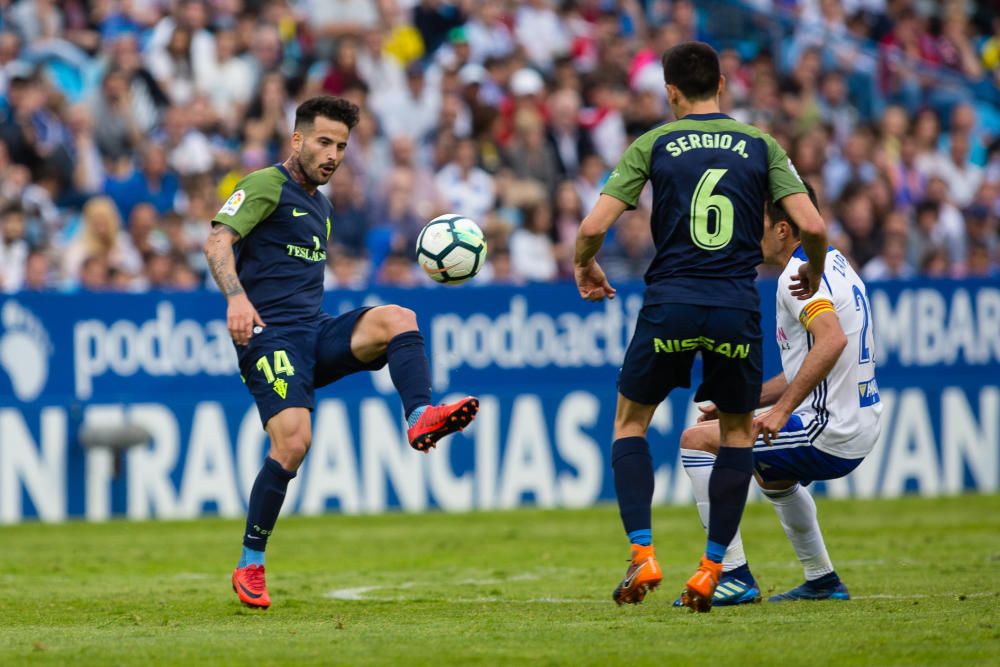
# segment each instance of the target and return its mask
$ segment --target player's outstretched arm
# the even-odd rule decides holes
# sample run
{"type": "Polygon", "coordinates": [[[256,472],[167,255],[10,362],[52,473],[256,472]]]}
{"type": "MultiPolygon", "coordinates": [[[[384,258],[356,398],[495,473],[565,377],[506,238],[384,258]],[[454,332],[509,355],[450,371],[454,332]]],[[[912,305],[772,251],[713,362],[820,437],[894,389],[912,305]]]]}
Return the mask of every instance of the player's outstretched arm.
{"type": "Polygon", "coordinates": [[[793,281],[791,288],[793,296],[803,300],[811,297],[818,289],[822,277],[828,246],[826,224],[806,193],[795,193],[781,199],[780,203],[791,219],[799,228],[802,247],[809,261],[801,266],[798,279],[793,281]]]}
{"type": "Polygon", "coordinates": [[[614,298],[616,291],[609,283],[605,274],[594,258],[602,246],[608,230],[628,207],[626,203],[612,196],[602,194],[590,214],[584,218],[578,230],[574,263],[574,274],[581,298],[592,301],[602,301],[605,297],[614,298]]]}
{"type": "Polygon", "coordinates": [[[815,316],[807,326],[815,341],[808,353],[797,375],[782,393],[770,411],[754,419],[754,438],[763,433],[765,443],[770,444],[771,438],[776,436],[794,410],[819,384],[830,372],[847,344],[847,339],[841,327],[835,311],[829,310],[815,316]]]}
{"type": "Polygon", "coordinates": [[[228,302],[227,311],[227,327],[236,345],[246,345],[252,335],[254,325],[266,326],[246,295],[236,271],[235,258],[232,247],[241,238],[236,231],[224,224],[213,224],[212,230],[203,248],[212,275],[228,302]]]}

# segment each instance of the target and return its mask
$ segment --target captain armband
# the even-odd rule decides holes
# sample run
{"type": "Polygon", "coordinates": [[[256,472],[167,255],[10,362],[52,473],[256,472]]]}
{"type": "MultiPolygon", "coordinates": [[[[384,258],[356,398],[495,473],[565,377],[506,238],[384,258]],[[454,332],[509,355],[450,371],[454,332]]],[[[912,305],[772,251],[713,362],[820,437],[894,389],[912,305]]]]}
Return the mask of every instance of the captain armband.
{"type": "Polygon", "coordinates": [[[803,308],[799,315],[800,322],[807,328],[816,316],[824,312],[836,312],[833,303],[827,299],[819,299],[808,304],[803,308]]]}

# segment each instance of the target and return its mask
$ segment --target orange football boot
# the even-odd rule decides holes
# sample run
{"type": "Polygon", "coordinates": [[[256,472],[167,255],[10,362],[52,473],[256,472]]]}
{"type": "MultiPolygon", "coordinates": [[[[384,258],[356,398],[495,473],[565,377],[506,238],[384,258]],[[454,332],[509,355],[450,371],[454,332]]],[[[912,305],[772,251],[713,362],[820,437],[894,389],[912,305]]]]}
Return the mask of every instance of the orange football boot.
{"type": "Polygon", "coordinates": [[[713,597],[722,573],[722,564],[709,560],[706,556],[702,556],[698,569],[686,583],[686,587],[681,596],[681,601],[683,605],[688,607],[694,611],[703,613],[711,611],[713,597]]]}
{"type": "Polygon", "coordinates": [[[618,605],[627,604],[637,604],[643,601],[647,593],[658,587],[662,580],[662,571],[655,557],[653,545],[647,546],[632,544],[630,564],[624,578],[613,591],[613,599],[618,605]]]}
{"type": "Polygon", "coordinates": [[[411,447],[420,451],[426,452],[435,447],[438,440],[454,432],[462,430],[472,422],[479,408],[479,400],[474,397],[468,396],[453,403],[427,407],[414,425],[407,430],[407,436],[411,447]]]}
{"type": "Polygon", "coordinates": [[[232,578],[233,589],[237,594],[241,602],[246,606],[252,608],[267,609],[271,604],[265,581],[265,566],[252,564],[245,567],[235,569],[232,578]]]}

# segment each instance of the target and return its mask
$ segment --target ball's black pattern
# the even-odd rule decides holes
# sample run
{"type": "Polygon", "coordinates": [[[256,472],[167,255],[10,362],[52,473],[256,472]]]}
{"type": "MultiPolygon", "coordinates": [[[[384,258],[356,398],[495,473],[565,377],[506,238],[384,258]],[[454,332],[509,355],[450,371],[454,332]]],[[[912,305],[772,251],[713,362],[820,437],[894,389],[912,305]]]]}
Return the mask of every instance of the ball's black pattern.
{"type": "Polygon", "coordinates": [[[417,259],[421,256],[430,259],[440,272],[433,277],[443,283],[448,283],[464,281],[477,274],[482,260],[484,244],[474,245],[462,240],[455,223],[465,218],[461,214],[445,217],[437,218],[425,226],[418,237],[416,247],[417,259]],[[458,276],[450,274],[444,260],[447,256],[459,247],[469,251],[473,258],[472,270],[465,274],[458,276]],[[453,241],[436,253],[432,253],[425,248],[423,243],[426,233],[440,225],[446,225],[453,241]]]}

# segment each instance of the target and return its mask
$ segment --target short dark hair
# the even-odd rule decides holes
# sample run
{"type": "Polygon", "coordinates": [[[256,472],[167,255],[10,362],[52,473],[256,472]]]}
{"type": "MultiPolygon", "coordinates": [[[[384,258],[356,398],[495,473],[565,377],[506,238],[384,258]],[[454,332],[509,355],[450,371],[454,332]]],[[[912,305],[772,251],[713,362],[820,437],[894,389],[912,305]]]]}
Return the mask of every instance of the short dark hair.
{"type": "Polygon", "coordinates": [[[932,214],[936,216],[938,215],[940,207],[938,203],[928,200],[923,200],[918,203],[915,208],[915,218],[918,219],[925,214],[932,214]]]}
{"type": "Polygon", "coordinates": [[[360,111],[357,105],[345,99],[331,96],[316,96],[305,101],[297,107],[294,126],[296,130],[305,125],[312,125],[317,117],[322,117],[341,122],[347,126],[350,131],[358,124],[360,111]]]}
{"type": "MultiPolygon", "coordinates": [[[[772,227],[779,222],[786,222],[790,227],[795,238],[799,238],[800,232],[798,225],[790,219],[784,208],[779,204],[768,199],[767,206],[767,213],[772,227]]],[[[810,200],[817,209],[819,209],[819,202],[815,190],[807,180],[802,181],[810,200]]]]}
{"type": "Polygon", "coordinates": [[[717,94],[721,73],[718,54],[711,46],[703,42],[685,42],[670,49],[663,55],[662,60],[665,84],[676,86],[684,96],[693,101],[707,99],[717,94]]]}

